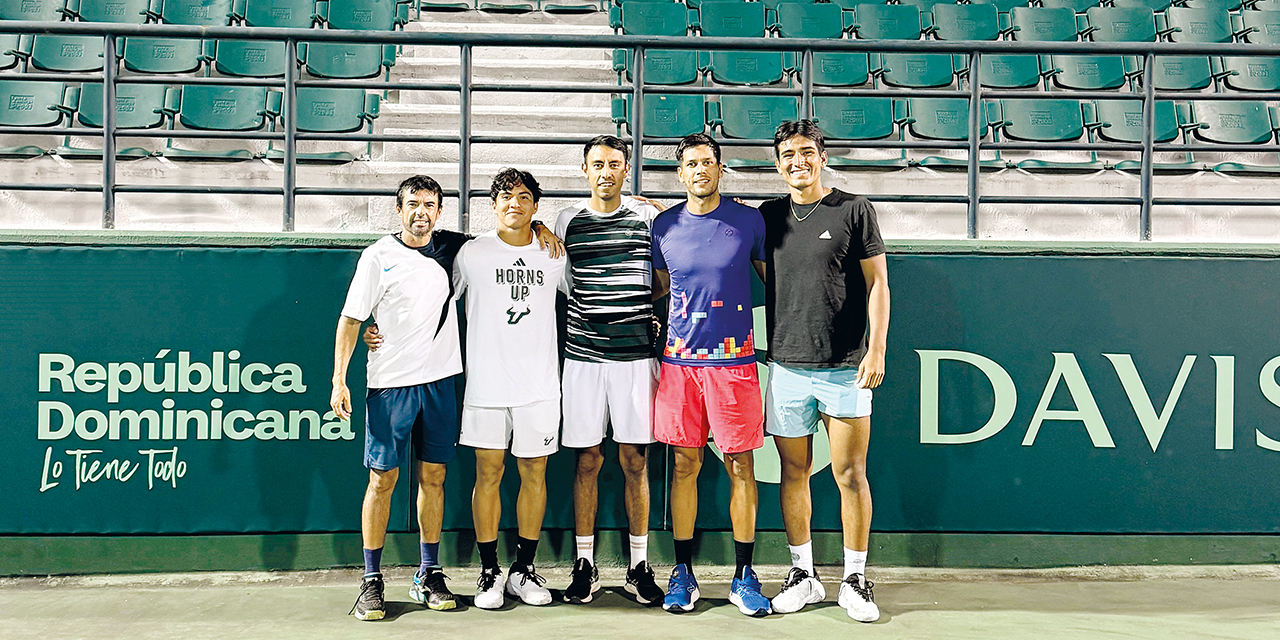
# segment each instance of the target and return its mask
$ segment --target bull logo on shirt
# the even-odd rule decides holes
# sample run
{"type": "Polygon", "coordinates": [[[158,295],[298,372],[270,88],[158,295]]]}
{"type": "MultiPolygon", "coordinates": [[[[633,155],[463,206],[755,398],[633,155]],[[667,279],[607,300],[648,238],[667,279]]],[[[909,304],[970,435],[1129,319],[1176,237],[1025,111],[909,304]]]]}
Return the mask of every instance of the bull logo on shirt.
{"type": "Polygon", "coordinates": [[[518,312],[513,305],[507,312],[508,318],[508,324],[515,325],[524,317],[530,314],[530,310],[526,307],[518,312]]]}

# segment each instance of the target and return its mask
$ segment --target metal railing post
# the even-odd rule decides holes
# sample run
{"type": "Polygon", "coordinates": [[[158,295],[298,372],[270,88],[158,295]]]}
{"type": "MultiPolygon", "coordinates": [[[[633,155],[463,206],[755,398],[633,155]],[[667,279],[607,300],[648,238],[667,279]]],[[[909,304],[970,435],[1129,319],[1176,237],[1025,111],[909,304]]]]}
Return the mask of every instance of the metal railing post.
{"type": "Polygon", "coordinates": [[[116,61],[116,39],[114,35],[105,35],[104,39],[103,62],[103,102],[102,121],[103,128],[102,229],[115,229],[116,141],[116,78],[117,74],[116,61]]]}
{"type": "Polygon", "coordinates": [[[1142,242],[1151,240],[1152,181],[1153,173],[1154,92],[1153,79],[1154,55],[1149,52],[1145,56],[1143,74],[1143,101],[1142,116],[1143,128],[1140,188],[1140,194],[1142,202],[1140,206],[1139,237],[1142,242]]]}
{"type": "Polygon", "coordinates": [[[807,48],[802,54],[802,93],[801,116],[804,119],[813,119],[813,51],[807,48]]]}
{"type": "Polygon", "coordinates": [[[978,226],[979,194],[981,119],[982,102],[981,104],[980,52],[974,51],[970,55],[969,78],[970,86],[968,127],[969,141],[967,172],[967,238],[972,240],[978,238],[978,226]]]}
{"type": "Polygon", "coordinates": [[[636,47],[633,52],[632,67],[632,81],[633,85],[631,105],[632,158],[632,195],[642,195],[643,134],[644,48],[636,47]]]}
{"type": "Polygon", "coordinates": [[[296,166],[297,126],[296,119],[297,113],[296,88],[297,72],[296,66],[297,54],[297,42],[289,38],[285,43],[285,84],[282,108],[285,130],[284,148],[283,203],[283,231],[290,232],[295,231],[296,221],[296,166]]]}
{"type": "Polygon", "coordinates": [[[469,229],[469,223],[471,128],[472,45],[463,43],[460,47],[460,88],[459,98],[460,116],[459,167],[458,180],[459,202],[458,224],[460,232],[467,233],[469,229]]]}

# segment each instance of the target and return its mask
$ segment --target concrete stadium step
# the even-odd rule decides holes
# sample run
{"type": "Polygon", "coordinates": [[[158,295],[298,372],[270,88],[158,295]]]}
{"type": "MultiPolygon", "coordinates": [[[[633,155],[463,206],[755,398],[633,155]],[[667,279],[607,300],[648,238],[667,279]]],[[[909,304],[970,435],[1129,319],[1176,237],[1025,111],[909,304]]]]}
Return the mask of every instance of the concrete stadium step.
{"type": "MultiPolygon", "coordinates": [[[[598,83],[616,83],[617,79],[610,57],[603,56],[595,58],[522,60],[507,58],[472,59],[472,77],[474,82],[493,82],[526,83],[536,82],[561,84],[575,82],[598,83]]],[[[457,82],[460,74],[459,62],[456,57],[406,57],[398,58],[392,78],[409,78],[422,81],[457,82]]]]}

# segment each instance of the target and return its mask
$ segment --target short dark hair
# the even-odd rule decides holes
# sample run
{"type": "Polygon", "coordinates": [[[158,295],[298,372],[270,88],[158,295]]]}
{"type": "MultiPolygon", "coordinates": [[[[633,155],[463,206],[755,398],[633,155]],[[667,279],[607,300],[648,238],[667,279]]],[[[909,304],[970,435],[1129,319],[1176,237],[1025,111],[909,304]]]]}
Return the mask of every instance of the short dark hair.
{"type": "Polygon", "coordinates": [[[492,182],[489,195],[492,201],[496,201],[498,194],[504,191],[509,191],[523,184],[531,193],[535,203],[539,202],[542,195],[542,192],[538,183],[531,173],[517,169],[508,167],[503,169],[496,174],[492,182]]]}
{"type": "Polygon", "coordinates": [[[595,147],[599,146],[622,151],[629,163],[630,153],[628,144],[617,136],[607,135],[601,135],[592,139],[586,143],[583,149],[583,158],[585,162],[590,151],[595,147]]]}
{"type": "Polygon", "coordinates": [[[404,199],[408,196],[419,192],[424,191],[434,194],[437,198],[438,204],[442,205],[443,201],[443,194],[442,189],[438,182],[429,176],[419,175],[414,175],[402,181],[397,188],[396,195],[396,208],[401,209],[404,199]]]}
{"type": "Polygon", "coordinates": [[[710,136],[704,133],[696,133],[683,138],[677,147],[675,153],[675,158],[678,163],[682,163],[684,152],[688,149],[700,146],[710,146],[716,159],[717,163],[721,163],[721,152],[720,145],[710,136]]]}
{"type": "Polygon", "coordinates": [[[779,152],[781,144],[796,136],[807,138],[815,143],[820,153],[825,151],[824,134],[817,124],[813,120],[807,119],[793,121],[785,121],[779,125],[775,133],[773,145],[776,157],[779,152]]]}

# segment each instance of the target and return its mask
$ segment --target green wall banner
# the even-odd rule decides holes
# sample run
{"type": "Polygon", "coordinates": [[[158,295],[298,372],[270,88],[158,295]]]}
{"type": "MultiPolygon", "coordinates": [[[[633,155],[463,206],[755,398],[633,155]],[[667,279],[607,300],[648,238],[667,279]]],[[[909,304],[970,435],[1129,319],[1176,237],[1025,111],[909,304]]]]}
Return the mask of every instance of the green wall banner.
{"type": "MultiPolygon", "coordinates": [[[[889,264],[893,303],[887,378],[875,396],[869,468],[877,531],[964,532],[1275,533],[1280,526],[1269,507],[1280,488],[1280,330],[1280,264],[1268,259],[1235,258],[931,255],[892,255],[889,264]]],[[[0,510],[0,535],[356,531],[367,472],[362,466],[363,406],[358,400],[352,424],[336,418],[328,408],[334,327],[359,252],[351,249],[251,248],[61,247],[0,245],[0,287],[8,308],[0,322],[6,383],[0,386],[0,479],[8,494],[0,510]]],[[[839,507],[824,437],[815,438],[814,529],[839,529],[839,507]]],[[[547,528],[571,527],[573,452],[565,450],[550,463],[547,528]]],[[[702,474],[700,527],[728,529],[728,479],[711,455],[702,474]]],[[[447,480],[446,529],[468,530],[472,456],[462,448],[447,480]]],[[[776,451],[768,441],[758,456],[761,484],[760,529],[779,529],[776,451]]],[[[622,528],[621,475],[611,459],[602,478],[600,527],[622,528]]],[[[666,527],[667,452],[658,446],[651,452],[652,526],[666,527]]],[[[391,531],[413,531],[412,490],[407,465],[394,501],[391,531]]],[[[348,382],[356,399],[363,397],[363,348],[357,348],[348,382]]],[[[514,525],[514,465],[508,465],[503,524],[514,525]]]]}

